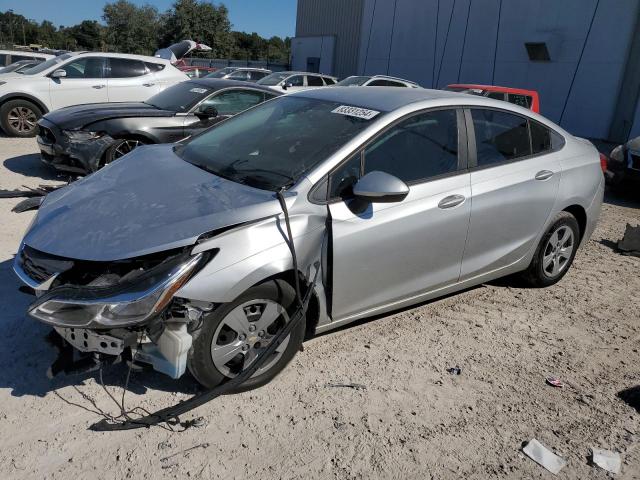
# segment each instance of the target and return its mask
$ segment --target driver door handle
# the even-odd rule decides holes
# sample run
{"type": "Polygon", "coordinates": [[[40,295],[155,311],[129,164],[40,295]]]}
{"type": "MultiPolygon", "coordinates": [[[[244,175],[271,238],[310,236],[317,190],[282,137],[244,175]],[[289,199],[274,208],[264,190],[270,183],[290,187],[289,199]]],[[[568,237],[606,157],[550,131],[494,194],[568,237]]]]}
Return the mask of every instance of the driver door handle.
{"type": "Polygon", "coordinates": [[[542,170],[538,172],[537,172],[535,176],[536,181],[537,180],[545,180],[553,176],[554,172],[547,170],[542,170]]]}
{"type": "Polygon", "coordinates": [[[452,208],[461,204],[466,200],[465,196],[461,195],[452,195],[446,197],[439,202],[438,205],[439,208],[444,209],[452,208]]]}
{"type": "Polygon", "coordinates": [[[102,84],[98,85],[93,85],[92,88],[97,89],[101,89],[106,87],[106,85],[102,84]]]}
{"type": "Polygon", "coordinates": [[[144,83],[143,86],[146,87],[151,87],[155,85],[154,83],[144,83]]]}

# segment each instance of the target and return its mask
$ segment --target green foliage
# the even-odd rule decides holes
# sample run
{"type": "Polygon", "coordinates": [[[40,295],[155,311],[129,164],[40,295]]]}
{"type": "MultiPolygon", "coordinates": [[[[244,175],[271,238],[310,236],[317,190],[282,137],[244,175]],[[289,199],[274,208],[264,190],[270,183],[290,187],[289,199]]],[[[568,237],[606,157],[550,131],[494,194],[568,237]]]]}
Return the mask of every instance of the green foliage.
{"type": "Polygon", "coordinates": [[[55,49],[110,51],[151,55],[158,49],[182,40],[190,39],[211,46],[213,51],[198,56],[255,60],[266,59],[273,62],[289,62],[290,39],[275,36],[267,40],[255,33],[232,31],[226,6],[203,0],[176,0],[170,9],[160,14],[155,7],[147,4],[138,6],[127,0],[117,0],[104,6],[102,18],[105,24],[92,20],[85,20],[73,27],[57,26],[46,20],[39,24],[9,10],[0,14],[0,44],[36,44],[55,49]]]}

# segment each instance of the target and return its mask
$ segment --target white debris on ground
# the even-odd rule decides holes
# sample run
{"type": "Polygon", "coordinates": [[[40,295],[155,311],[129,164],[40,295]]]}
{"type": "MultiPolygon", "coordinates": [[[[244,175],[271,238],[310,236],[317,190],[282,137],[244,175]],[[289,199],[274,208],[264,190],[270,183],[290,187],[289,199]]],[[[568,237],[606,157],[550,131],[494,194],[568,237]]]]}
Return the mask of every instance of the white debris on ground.
{"type": "MultiPolygon", "coordinates": [[[[589,451],[593,445],[622,454],[620,472],[615,479],[640,479],[640,258],[618,254],[615,247],[627,224],[640,225],[640,201],[610,197],[603,207],[601,221],[590,242],[578,252],[574,266],[560,283],[548,289],[522,289],[501,281],[311,339],[284,372],[269,385],[254,391],[220,398],[190,413],[183,420],[204,417],[204,426],[175,434],[159,428],[99,434],[86,430],[99,416],[62,400],[91,406],[82,395],[95,401],[98,406],[115,414],[115,407],[91,374],[47,380],[46,372],[56,353],[43,339],[49,329],[24,316],[30,297],[17,291],[19,284],[11,270],[12,257],[34,212],[16,214],[9,211],[20,199],[0,199],[0,326],[0,479],[136,478],[269,479],[337,478],[342,479],[397,478],[444,479],[545,478],[551,475],[522,452],[522,440],[535,438],[568,461],[557,478],[574,480],[612,475],[590,464],[589,451]],[[544,383],[549,375],[560,378],[566,387],[558,389],[544,383]],[[361,385],[367,388],[326,388],[330,385],[361,385]],[[446,372],[452,365],[461,368],[459,376],[446,372]]],[[[59,182],[55,175],[39,163],[35,139],[0,139],[0,189],[59,182]]],[[[139,405],[151,411],[182,401],[197,389],[191,378],[174,381],[157,373],[133,374],[126,400],[128,409],[139,405]]],[[[117,393],[127,371],[121,364],[105,372],[106,385],[117,393]]]]}

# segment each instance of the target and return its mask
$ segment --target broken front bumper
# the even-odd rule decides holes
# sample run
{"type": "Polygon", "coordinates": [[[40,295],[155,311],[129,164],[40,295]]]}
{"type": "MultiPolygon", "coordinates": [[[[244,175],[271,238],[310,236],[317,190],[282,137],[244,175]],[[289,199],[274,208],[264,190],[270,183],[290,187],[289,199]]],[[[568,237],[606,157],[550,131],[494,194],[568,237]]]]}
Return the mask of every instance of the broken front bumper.
{"type": "Polygon", "coordinates": [[[83,174],[95,171],[99,168],[100,162],[106,151],[115,141],[111,136],[105,134],[97,138],[79,141],[71,139],[56,125],[42,118],[38,124],[38,134],[36,138],[41,154],[41,158],[43,162],[61,171],[83,174]]]}

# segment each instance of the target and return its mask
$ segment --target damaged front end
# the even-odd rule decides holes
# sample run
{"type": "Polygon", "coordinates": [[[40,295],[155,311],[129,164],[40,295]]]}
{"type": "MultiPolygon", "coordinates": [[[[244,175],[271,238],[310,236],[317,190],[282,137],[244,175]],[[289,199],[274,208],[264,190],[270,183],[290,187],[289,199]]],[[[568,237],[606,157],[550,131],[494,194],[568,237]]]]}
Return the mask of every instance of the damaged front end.
{"type": "Polygon", "coordinates": [[[216,254],[215,250],[191,255],[188,249],[179,249],[132,259],[108,262],[73,260],[44,253],[23,244],[14,262],[15,273],[36,293],[36,299],[28,308],[29,316],[53,327],[59,335],[80,352],[102,356],[121,356],[128,348],[136,359],[152,365],[154,369],[177,379],[185,372],[188,352],[191,346],[191,329],[200,322],[203,314],[214,306],[205,302],[188,302],[174,298],[174,294],[216,254]]]}

